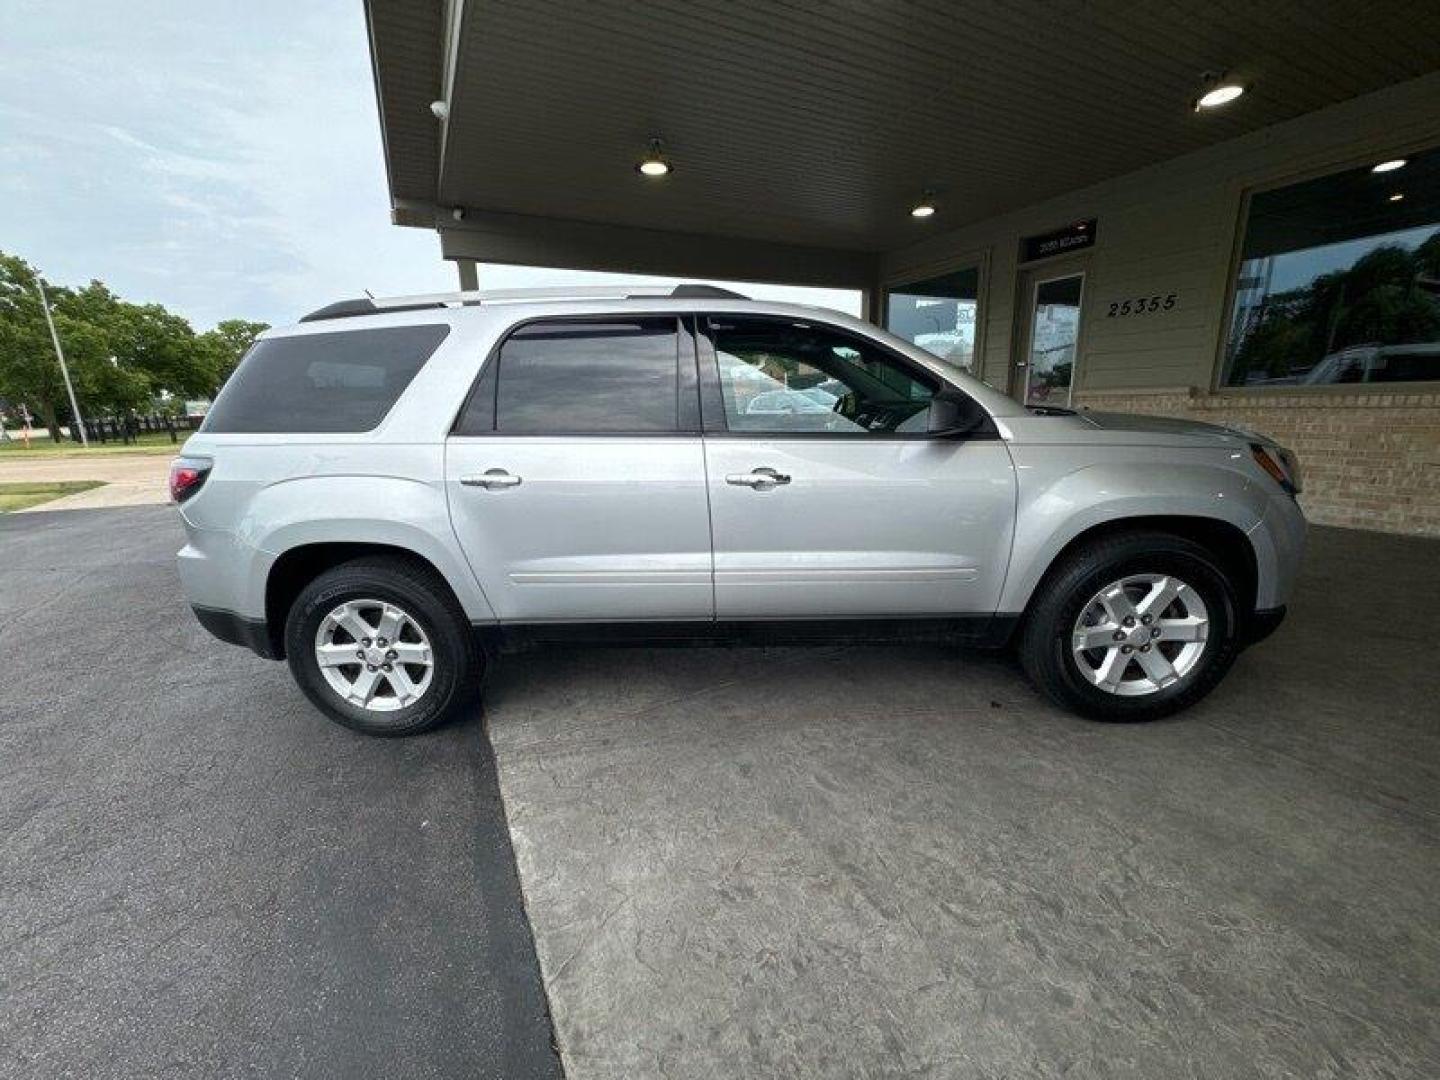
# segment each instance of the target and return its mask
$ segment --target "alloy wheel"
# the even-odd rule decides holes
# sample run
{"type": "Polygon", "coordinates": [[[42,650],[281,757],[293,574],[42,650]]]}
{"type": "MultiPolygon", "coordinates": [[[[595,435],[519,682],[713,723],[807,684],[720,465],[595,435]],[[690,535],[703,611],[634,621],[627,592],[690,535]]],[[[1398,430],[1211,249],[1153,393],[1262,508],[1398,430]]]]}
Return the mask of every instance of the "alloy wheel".
{"type": "Polygon", "coordinates": [[[1184,679],[1196,666],[1206,650],[1209,630],[1209,611],[1196,589],[1172,574],[1133,574],[1110,583],[1098,591],[1081,610],[1072,633],[1071,648],[1078,670],[1091,684],[1108,693],[1129,697],[1153,694],[1184,679]]]}
{"type": "Polygon", "coordinates": [[[314,645],[316,662],[329,687],[348,704],[373,712],[389,712],[408,707],[418,701],[433,684],[434,655],[428,638],[419,622],[395,604],[381,600],[364,599],[347,601],[334,608],[320,623],[314,645]]]}

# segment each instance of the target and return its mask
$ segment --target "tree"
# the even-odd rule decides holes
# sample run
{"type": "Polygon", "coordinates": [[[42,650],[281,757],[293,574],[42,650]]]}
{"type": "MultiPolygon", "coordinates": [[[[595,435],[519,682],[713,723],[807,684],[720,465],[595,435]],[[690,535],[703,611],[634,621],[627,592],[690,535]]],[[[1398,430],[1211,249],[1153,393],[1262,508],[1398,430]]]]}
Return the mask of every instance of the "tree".
{"type": "MultiPolygon", "coordinates": [[[[87,285],[76,290],[45,284],[57,330],[61,338],[77,396],[87,418],[113,417],[120,420],[188,398],[213,396],[267,324],[235,319],[225,321],[198,336],[187,321],[158,304],[136,304],[123,300],[97,279],[87,285]]],[[[23,259],[0,252],[0,398],[16,406],[23,404],[41,419],[58,442],[62,414],[68,416],[67,397],[36,288],[37,274],[23,259]]]]}
{"type": "Polygon", "coordinates": [[[0,252],[0,394],[16,403],[23,403],[40,418],[55,440],[59,441],[58,405],[66,396],[36,288],[37,274],[23,259],[0,252]]]}
{"type": "MultiPolygon", "coordinates": [[[[58,313],[96,328],[103,336],[106,354],[120,367],[147,382],[152,393],[167,391],[180,395],[207,393],[211,383],[210,373],[201,362],[193,330],[187,321],[156,304],[137,305],[121,300],[99,281],[93,281],[82,289],[66,293],[53,305],[58,313]]],[[[133,406],[120,406],[113,412],[133,406]]]]}
{"type": "Polygon", "coordinates": [[[1435,295],[1435,276],[1440,267],[1440,235],[1438,231],[1412,251],[1398,245],[1380,245],[1355,260],[1349,267],[1321,274],[1300,288],[1271,296],[1240,344],[1232,365],[1232,379],[1243,382],[1259,372],[1270,378],[1294,378],[1296,372],[1310,369],[1327,356],[1355,346],[1401,345],[1435,340],[1440,334],[1440,299],[1435,295]]]}
{"type": "Polygon", "coordinates": [[[259,335],[269,328],[269,324],[238,319],[220,321],[214,329],[198,335],[197,344],[207,359],[212,381],[207,393],[212,394],[222,386],[259,335]]]}
{"type": "Polygon", "coordinates": [[[1433,280],[1440,280],[1440,230],[1427,238],[1414,252],[1415,263],[1422,275],[1433,280]]]}

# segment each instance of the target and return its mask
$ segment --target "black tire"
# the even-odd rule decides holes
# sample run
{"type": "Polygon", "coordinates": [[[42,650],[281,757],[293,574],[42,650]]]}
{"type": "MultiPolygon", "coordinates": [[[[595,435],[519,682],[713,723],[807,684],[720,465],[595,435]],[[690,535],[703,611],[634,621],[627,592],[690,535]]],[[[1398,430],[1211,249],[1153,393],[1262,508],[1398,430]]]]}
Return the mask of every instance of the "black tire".
{"type": "Polygon", "coordinates": [[[1142,722],[1173,715],[1200,700],[1218,684],[1239,652],[1237,591],[1223,564],[1205,547],[1168,532],[1134,531],[1102,538],[1066,554],[1049,572],[1036,591],[1026,615],[1019,644],[1020,661],[1033,684],[1054,702],[1085,717],[1112,722],[1142,722]],[[1131,574],[1164,574],[1177,576],[1197,592],[1206,607],[1210,623],[1205,649],[1194,666],[1177,682],[1142,696],[1125,697],[1100,689],[1084,676],[1071,646],[1072,632],[1087,603],[1104,587],[1131,574]]]}
{"type": "Polygon", "coordinates": [[[294,678],[311,702],[332,720],[357,731],[376,736],[400,736],[421,733],[440,724],[477,701],[484,662],[463,612],[445,581],[427,565],[397,557],[375,556],[349,561],[323,572],[302,589],[290,608],[285,625],[286,656],[294,678]],[[346,701],[327,681],[315,656],[316,636],[325,617],[346,600],[372,599],[395,604],[416,622],[429,640],[433,662],[430,684],[412,704],[380,713],[346,701]]]}

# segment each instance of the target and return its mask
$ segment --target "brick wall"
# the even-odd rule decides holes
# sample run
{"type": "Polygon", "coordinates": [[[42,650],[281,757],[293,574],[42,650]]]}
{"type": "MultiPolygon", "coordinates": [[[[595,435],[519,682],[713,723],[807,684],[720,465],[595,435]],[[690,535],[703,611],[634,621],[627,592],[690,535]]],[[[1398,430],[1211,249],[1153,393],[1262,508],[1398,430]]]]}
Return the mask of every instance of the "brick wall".
{"type": "Polygon", "coordinates": [[[1249,428],[1268,435],[1295,451],[1300,461],[1305,489],[1300,500],[1311,522],[1440,538],[1440,392],[1410,393],[1206,393],[1195,389],[1153,392],[1077,392],[1076,405],[1090,409],[1166,415],[1249,428]]]}

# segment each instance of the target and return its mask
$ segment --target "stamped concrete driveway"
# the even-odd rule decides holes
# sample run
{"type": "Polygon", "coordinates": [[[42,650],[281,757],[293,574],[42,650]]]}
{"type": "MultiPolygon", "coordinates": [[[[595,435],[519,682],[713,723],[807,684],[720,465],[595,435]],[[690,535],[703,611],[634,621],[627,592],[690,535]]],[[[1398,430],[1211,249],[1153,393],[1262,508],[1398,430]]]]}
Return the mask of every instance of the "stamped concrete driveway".
{"type": "Polygon", "coordinates": [[[517,856],[567,1075],[573,1080],[648,1077],[1440,1077],[1440,676],[1426,614],[1440,609],[1440,543],[1318,529],[1290,623],[1243,657],[1225,685],[1189,715],[1145,727],[1082,722],[1041,702],[1006,661],[931,648],[810,651],[538,652],[509,662],[493,682],[487,711],[517,856]]]}

